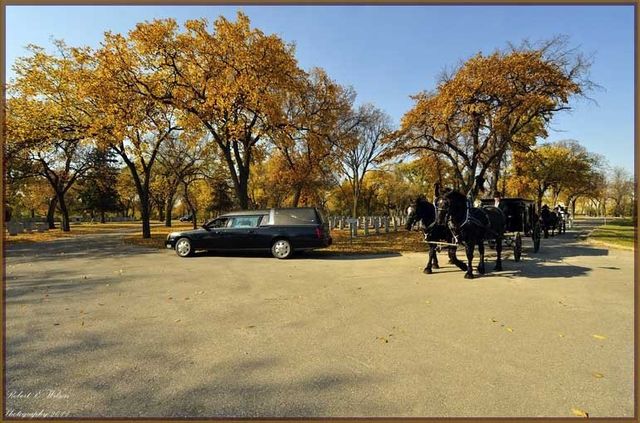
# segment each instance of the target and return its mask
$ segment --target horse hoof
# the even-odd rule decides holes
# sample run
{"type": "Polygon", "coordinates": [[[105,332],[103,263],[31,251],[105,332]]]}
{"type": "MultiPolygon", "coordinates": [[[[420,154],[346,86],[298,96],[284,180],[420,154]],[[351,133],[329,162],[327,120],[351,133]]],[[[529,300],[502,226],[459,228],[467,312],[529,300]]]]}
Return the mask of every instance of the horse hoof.
{"type": "Polygon", "coordinates": [[[438,264],[436,263],[437,264],[433,264],[433,268],[438,269],[440,268],[438,264]]]}
{"type": "Polygon", "coordinates": [[[463,263],[460,263],[456,265],[461,269],[461,270],[466,272],[468,270],[468,266],[467,265],[463,263]]]}
{"type": "Polygon", "coordinates": [[[426,267],[423,271],[423,273],[427,274],[431,274],[433,273],[431,269],[427,268],[426,267]]]}
{"type": "Polygon", "coordinates": [[[501,265],[497,265],[494,269],[494,271],[498,271],[498,272],[503,270],[503,269],[501,265]]]}
{"type": "Polygon", "coordinates": [[[473,274],[469,273],[465,273],[465,274],[464,278],[467,279],[474,279],[474,278],[473,274]]]}
{"type": "Polygon", "coordinates": [[[485,269],[486,268],[479,266],[477,268],[478,273],[481,274],[485,274],[485,269]]]}

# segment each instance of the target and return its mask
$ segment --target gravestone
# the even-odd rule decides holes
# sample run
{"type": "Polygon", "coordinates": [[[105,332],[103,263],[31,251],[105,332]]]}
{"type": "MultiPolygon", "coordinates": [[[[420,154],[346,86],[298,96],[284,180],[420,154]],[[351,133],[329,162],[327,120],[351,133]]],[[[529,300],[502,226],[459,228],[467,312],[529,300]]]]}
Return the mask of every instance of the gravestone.
{"type": "Polygon", "coordinates": [[[19,232],[20,234],[22,231],[22,225],[17,222],[11,222],[11,221],[7,223],[7,227],[10,236],[17,236],[19,232]]]}

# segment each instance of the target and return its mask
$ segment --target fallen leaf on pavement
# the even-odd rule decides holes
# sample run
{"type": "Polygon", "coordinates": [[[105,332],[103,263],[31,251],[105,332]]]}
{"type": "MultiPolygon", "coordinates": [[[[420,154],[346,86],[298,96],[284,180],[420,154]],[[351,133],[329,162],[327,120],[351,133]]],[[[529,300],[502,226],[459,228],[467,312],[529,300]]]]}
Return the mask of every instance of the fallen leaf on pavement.
{"type": "Polygon", "coordinates": [[[181,321],[181,319],[178,319],[174,321],[176,322],[176,323],[181,321]]]}
{"type": "Polygon", "coordinates": [[[591,335],[596,339],[602,340],[606,339],[606,336],[605,336],[594,334],[595,335],[591,335]]]}
{"type": "Polygon", "coordinates": [[[82,320],[81,325],[82,326],[84,326],[84,320],[82,320]]]}
{"type": "Polygon", "coordinates": [[[604,375],[601,373],[597,372],[593,372],[592,375],[596,378],[604,378],[604,375]]]}
{"type": "Polygon", "coordinates": [[[572,412],[575,416],[588,418],[589,416],[590,415],[586,412],[580,409],[574,408],[571,409],[572,412]]]}
{"type": "Polygon", "coordinates": [[[512,328],[508,327],[505,329],[510,332],[514,332],[514,330],[512,328]]]}

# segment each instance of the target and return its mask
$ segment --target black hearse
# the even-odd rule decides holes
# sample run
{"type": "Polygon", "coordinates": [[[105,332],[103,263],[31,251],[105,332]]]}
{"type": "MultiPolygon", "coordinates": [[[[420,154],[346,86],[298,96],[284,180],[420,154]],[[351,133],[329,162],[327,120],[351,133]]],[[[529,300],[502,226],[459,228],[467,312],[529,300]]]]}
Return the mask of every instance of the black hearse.
{"type": "Polygon", "coordinates": [[[330,236],[329,226],[321,211],[315,208],[308,207],[304,208],[275,208],[264,210],[248,210],[231,212],[222,215],[205,223],[200,229],[170,233],[167,238],[165,244],[167,248],[174,249],[180,257],[187,257],[193,255],[196,250],[227,251],[270,251],[273,256],[280,259],[288,258],[296,251],[306,251],[331,245],[332,240],[330,236]]]}

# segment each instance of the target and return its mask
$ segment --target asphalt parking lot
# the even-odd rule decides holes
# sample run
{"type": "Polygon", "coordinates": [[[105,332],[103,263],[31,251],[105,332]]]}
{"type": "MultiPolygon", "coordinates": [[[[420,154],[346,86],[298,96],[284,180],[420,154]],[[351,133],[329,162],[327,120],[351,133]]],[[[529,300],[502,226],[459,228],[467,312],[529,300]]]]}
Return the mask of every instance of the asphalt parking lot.
{"type": "Polygon", "coordinates": [[[119,235],[89,235],[45,243],[10,245],[6,254],[6,406],[8,415],[45,413],[50,417],[172,417],[183,416],[290,417],[415,416],[442,417],[483,416],[573,416],[582,411],[593,417],[633,417],[634,304],[633,253],[585,244],[573,232],[551,239],[543,239],[541,252],[534,254],[527,239],[524,261],[504,260],[504,271],[468,280],[440,254],[441,269],[429,276],[422,273],[427,254],[349,257],[312,253],[286,261],[258,255],[243,256],[203,254],[182,260],[172,252],[147,249],[123,244],[119,235]]]}

